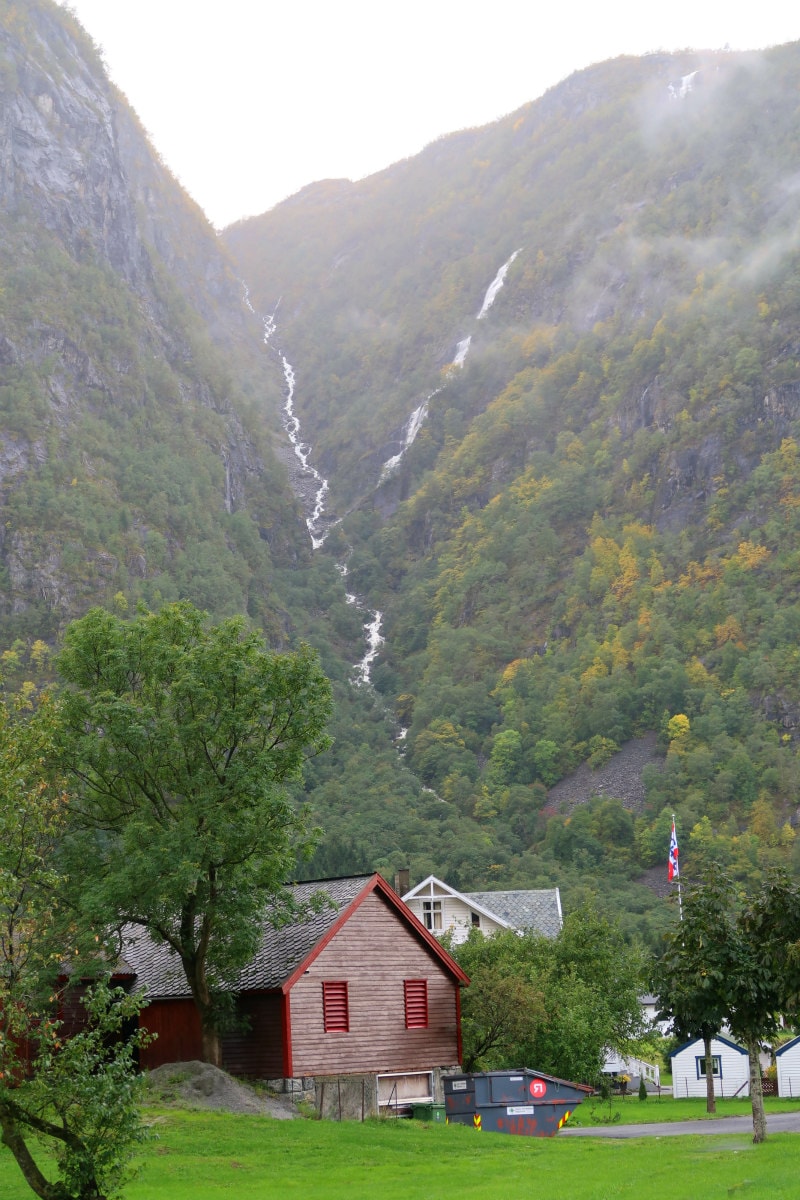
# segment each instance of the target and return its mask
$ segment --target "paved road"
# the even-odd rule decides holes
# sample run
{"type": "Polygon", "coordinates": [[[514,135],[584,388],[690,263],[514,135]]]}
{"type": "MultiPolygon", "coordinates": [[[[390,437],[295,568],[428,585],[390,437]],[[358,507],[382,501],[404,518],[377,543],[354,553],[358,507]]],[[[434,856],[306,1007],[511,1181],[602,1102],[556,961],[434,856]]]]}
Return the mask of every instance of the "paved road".
{"type": "MultiPolygon", "coordinates": [[[[722,1134],[752,1134],[752,1118],[747,1116],[702,1119],[634,1125],[612,1125],[587,1128],[567,1127],[561,1130],[557,1137],[584,1137],[627,1138],[672,1136],[690,1134],[713,1135],[722,1134]]],[[[800,1132],[800,1111],[767,1115],[767,1132],[800,1132]]]]}

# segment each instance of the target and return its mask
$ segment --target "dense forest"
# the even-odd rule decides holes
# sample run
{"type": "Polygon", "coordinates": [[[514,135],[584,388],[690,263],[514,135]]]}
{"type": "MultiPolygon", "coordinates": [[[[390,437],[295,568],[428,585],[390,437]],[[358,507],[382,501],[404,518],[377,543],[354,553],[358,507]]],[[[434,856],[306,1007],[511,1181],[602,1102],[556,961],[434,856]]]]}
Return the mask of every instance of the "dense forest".
{"type": "MultiPolygon", "coordinates": [[[[331,480],[332,504],[344,518],[320,553],[349,554],[349,579],[384,615],[385,646],[374,672],[375,687],[404,730],[405,762],[464,821],[457,849],[440,840],[438,867],[452,879],[525,885],[560,882],[570,896],[593,886],[634,918],[649,906],[634,882],[664,863],[672,811],[677,814],[685,871],[698,874],[713,860],[745,878],[795,858],[798,692],[796,684],[798,448],[797,88],[800,46],[760,54],[654,55],[593,66],[495,125],[442,139],[418,156],[357,185],[339,181],[315,185],[269,213],[231,228],[226,243],[250,268],[254,295],[279,308],[283,339],[306,380],[298,410],[331,480]],[[648,736],[651,754],[636,788],[591,787],[623,747],[648,736]],[[381,473],[409,413],[428,397],[427,419],[392,475],[381,473]],[[500,265],[507,266],[502,288],[480,320],[481,300],[500,265]],[[589,778],[576,796],[562,785],[580,766],[589,778]],[[462,365],[453,361],[466,336],[472,337],[462,365]]],[[[328,825],[345,827],[328,779],[316,791],[328,825]]]]}
{"type": "Polygon", "coordinates": [[[800,248],[797,241],[800,44],[757,54],[660,54],[615,60],[580,72],[504,120],[439,139],[420,154],[359,183],[324,181],[218,237],[154,152],[129,105],[107,80],[98,53],[72,16],[50,0],[0,0],[0,498],[0,664],[7,689],[46,677],[65,625],[96,602],[123,612],[187,597],[217,618],[244,612],[277,650],[308,642],[319,651],[336,696],[332,749],[309,763],[302,792],[322,830],[314,859],[297,867],[303,876],[410,867],[414,881],[433,871],[458,888],[560,886],[568,909],[591,893],[631,932],[650,937],[673,916],[663,894],[671,814],[675,811],[685,874],[698,875],[714,860],[748,881],[778,862],[795,868],[800,690],[794,670],[800,621],[800,248]],[[296,376],[294,408],[317,468],[330,481],[322,544],[313,548],[282,417],[289,360],[296,376]],[[383,642],[365,685],[352,672],[366,652],[365,622],[379,611],[383,642]]]}

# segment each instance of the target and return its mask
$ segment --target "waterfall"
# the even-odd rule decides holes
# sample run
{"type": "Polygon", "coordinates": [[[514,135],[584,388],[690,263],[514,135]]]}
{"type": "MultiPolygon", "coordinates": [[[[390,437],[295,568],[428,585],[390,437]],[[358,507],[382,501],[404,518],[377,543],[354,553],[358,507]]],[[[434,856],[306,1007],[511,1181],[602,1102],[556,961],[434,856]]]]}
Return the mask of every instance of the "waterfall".
{"type": "Polygon", "coordinates": [[[325,533],[320,531],[319,523],[324,511],[325,499],[329,489],[329,484],[309,461],[311,446],[301,440],[300,433],[300,422],[294,411],[294,395],[296,383],[294,369],[285,356],[280,355],[286,384],[286,399],[284,405],[284,427],[297,459],[301,467],[302,475],[310,482],[313,495],[313,507],[311,516],[305,520],[312,542],[313,549],[317,549],[324,543],[325,533]]]}
{"type": "MultiPolygon", "coordinates": [[[[330,484],[310,462],[311,446],[303,441],[300,435],[300,422],[294,410],[294,399],[296,380],[293,366],[281,351],[277,351],[282,367],[285,384],[285,400],[283,408],[283,426],[299,465],[300,497],[306,501],[306,508],[311,508],[311,515],[306,517],[306,525],[315,551],[321,547],[328,532],[320,527],[330,484]]],[[[271,313],[261,319],[264,346],[268,346],[277,329],[276,317],[281,301],[280,297],[271,313]]],[[[258,316],[251,302],[248,286],[242,281],[244,303],[250,312],[258,316]]]]}
{"type": "Polygon", "coordinates": [[[469,335],[457,343],[456,354],[453,361],[454,366],[462,368],[465,361],[471,345],[472,335],[469,335]]]}
{"type": "Polygon", "coordinates": [[[477,320],[483,320],[492,306],[498,293],[504,284],[506,275],[510,267],[520,252],[518,248],[511,256],[499,269],[494,279],[487,290],[480,310],[477,315],[477,320]]]}
{"type": "Polygon", "coordinates": [[[396,470],[408,448],[412,445],[427,416],[430,400],[442,389],[436,389],[413,411],[404,428],[402,448],[399,453],[393,456],[385,462],[382,467],[379,483],[383,482],[396,470]]]}

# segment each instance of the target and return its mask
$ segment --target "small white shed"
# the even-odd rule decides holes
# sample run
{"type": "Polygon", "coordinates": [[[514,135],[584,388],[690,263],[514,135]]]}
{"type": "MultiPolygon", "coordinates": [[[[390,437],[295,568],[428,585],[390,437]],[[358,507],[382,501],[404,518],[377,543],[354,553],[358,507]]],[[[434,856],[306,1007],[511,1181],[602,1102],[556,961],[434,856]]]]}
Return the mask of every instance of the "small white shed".
{"type": "Polygon", "coordinates": [[[777,1072],[778,1095],[781,1097],[800,1098],[800,1035],[781,1046],[775,1053],[777,1072]]]}
{"type": "MultiPolygon", "coordinates": [[[[746,1049],[718,1034],[711,1042],[715,1097],[749,1096],[749,1061],[746,1049]]],[[[702,1039],[698,1038],[679,1046],[670,1056],[673,1081],[673,1094],[675,1098],[694,1097],[705,1097],[707,1093],[704,1044],[702,1039]]]]}

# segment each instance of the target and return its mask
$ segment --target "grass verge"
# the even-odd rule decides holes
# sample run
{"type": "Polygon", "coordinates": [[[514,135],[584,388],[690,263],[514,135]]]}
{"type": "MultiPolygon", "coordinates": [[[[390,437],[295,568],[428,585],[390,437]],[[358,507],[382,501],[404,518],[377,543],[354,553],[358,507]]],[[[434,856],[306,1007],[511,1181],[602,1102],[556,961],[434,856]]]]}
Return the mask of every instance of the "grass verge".
{"type": "MultiPolygon", "coordinates": [[[[717,1099],[717,1112],[711,1117],[706,1111],[706,1100],[700,1098],[676,1099],[669,1095],[660,1096],[652,1095],[646,1101],[640,1102],[636,1096],[626,1098],[612,1097],[610,1101],[601,1101],[597,1098],[584,1101],[575,1111],[570,1119],[569,1125],[584,1127],[607,1125],[614,1123],[625,1125],[690,1120],[712,1120],[716,1117],[750,1116],[752,1111],[749,1098],[717,1099]]],[[[764,1103],[766,1113],[795,1112],[800,1109],[800,1100],[783,1099],[776,1097],[766,1097],[764,1103]]]]}
{"type": "MultiPolygon", "coordinates": [[[[713,1134],[660,1140],[540,1139],[481,1133],[465,1128],[404,1121],[375,1121],[364,1124],[305,1121],[276,1121],[261,1117],[171,1111],[153,1114],[155,1137],[143,1156],[140,1177],[126,1190],[126,1200],[263,1200],[280,1195],[281,1200],[308,1200],[309,1195],[334,1200],[438,1200],[450,1196],[465,1200],[490,1200],[517,1195],[536,1195],[537,1200],[605,1200],[665,1196],[673,1200],[721,1200],[733,1196],[795,1200],[800,1172],[800,1136],[776,1133],[758,1148],[746,1137],[713,1134]]],[[[30,1200],[30,1195],[7,1149],[0,1150],[0,1195],[5,1200],[30,1200]]]]}

